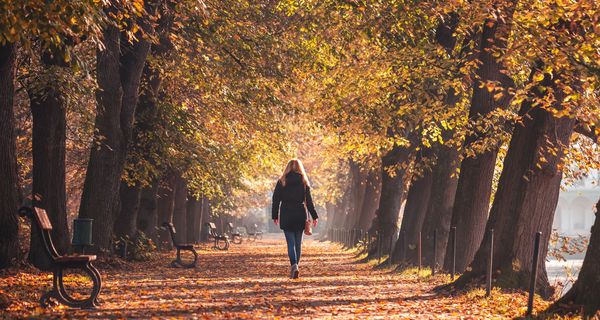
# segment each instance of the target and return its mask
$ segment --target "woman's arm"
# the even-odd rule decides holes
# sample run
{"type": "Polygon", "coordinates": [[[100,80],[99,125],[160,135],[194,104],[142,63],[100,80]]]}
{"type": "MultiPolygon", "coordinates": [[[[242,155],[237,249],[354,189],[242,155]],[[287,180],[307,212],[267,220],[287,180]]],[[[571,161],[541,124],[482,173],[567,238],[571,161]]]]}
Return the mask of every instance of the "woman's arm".
{"type": "Polygon", "coordinates": [[[281,191],[282,185],[281,187],[281,183],[278,179],[272,198],[272,219],[274,220],[278,220],[280,204],[281,202],[281,191]]]}
{"type": "Polygon", "coordinates": [[[313,203],[312,197],[310,191],[310,187],[307,186],[306,189],[306,206],[313,220],[317,220],[318,218],[318,216],[313,203]]]}

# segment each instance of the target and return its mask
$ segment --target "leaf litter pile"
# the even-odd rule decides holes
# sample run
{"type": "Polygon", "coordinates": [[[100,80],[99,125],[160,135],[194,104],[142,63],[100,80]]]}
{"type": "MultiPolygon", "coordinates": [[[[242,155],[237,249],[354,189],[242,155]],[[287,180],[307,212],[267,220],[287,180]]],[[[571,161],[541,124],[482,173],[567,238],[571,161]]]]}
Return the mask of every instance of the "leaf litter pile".
{"type": "MultiPolygon", "coordinates": [[[[493,298],[484,298],[485,291],[478,289],[456,293],[436,293],[431,290],[436,286],[451,281],[447,275],[431,276],[415,270],[393,273],[391,269],[374,268],[373,264],[359,262],[355,252],[343,250],[339,245],[310,239],[304,241],[302,260],[300,266],[300,279],[288,280],[289,268],[283,237],[230,246],[229,251],[215,251],[206,246],[200,251],[199,266],[195,269],[174,268],[169,266],[174,256],[174,252],[157,254],[150,262],[132,262],[104,261],[97,264],[103,276],[103,289],[100,295],[102,305],[99,309],[85,310],[74,309],[58,305],[44,309],[39,306],[38,300],[42,293],[51,287],[51,275],[31,268],[5,270],[0,273],[0,293],[11,300],[11,305],[0,308],[0,318],[181,318],[323,318],[476,319],[514,318],[524,315],[527,298],[523,293],[493,290],[493,298]]],[[[536,309],[541,311],[549,304],[537,298],[536,309]]]]}

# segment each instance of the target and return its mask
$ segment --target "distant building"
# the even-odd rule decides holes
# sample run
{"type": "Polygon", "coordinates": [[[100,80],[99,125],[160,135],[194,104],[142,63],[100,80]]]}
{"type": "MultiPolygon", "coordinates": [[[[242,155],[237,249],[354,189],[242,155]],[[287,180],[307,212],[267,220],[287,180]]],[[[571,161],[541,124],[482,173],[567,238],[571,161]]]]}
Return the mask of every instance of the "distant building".
{"type": "Polygon", "coordinates": [[[594,207],[600,197],[600,171],[595,171],[586,177],[568,186],[564,186],[560,193],[553,224],[553,229],[557,229],[559,233],[567,235],[589,235],[591,227],[595,218],[594,213],[594,207]]]}

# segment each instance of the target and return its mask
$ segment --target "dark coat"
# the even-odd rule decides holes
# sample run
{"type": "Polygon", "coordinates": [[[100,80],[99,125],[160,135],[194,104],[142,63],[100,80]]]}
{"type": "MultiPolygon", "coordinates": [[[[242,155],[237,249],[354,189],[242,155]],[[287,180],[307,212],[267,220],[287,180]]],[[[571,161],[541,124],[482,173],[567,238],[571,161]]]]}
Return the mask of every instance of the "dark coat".
{"type": "Polygon", "coordinates": [[[303,230],[307,219],[307,214],[304,204],[306,200],[306,207],[313,220],[318,218],[312,199],[310,192],[310,187],[304,185],[301,173],[290,172],[286,177],[286,183],[284,187],[278,179],[273,195],[272,212],[272,219],[277,219],[279,216],[280,226],[281,230],[294,231],[303,230]]]}

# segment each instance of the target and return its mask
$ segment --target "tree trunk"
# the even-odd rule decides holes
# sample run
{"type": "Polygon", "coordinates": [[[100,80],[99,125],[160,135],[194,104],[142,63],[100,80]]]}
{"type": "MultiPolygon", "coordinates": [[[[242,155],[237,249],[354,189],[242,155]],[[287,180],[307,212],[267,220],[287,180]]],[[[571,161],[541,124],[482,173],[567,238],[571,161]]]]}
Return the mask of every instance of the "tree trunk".
{"type": "Polygon", "coordinates": [[[375,212],[379,204],[381,189],[381,169],[377,170],[370,170],[368,171],[365,183],[365,190],[364,199],[362,203],[362,208],[360,211],[360,216],[355,226],[355,228],[366,231],[370,228],[372,222],[375,217],[375,212]]]}
{"type": "Polygon", "coordinates": [[[97,52],[97,77],[99,89],[96,95],[97,103],[97,112],[95,124],[96,132],[90,155],[81,201],[79,216],[95,219],[93,236],[93,240],[98,250],[102,251],[110,248],[113,232],[113,227],[119,200],[119,189],[129,143],[131,139],[134,116],[137,103],[140,80],[150,45],[148,41],[142,38],[130,45],[116,26],[108,26],[104,33],[104,49],[97,52]]]}
{"type": "MultiPolygon", "coordinates": [[[[523,102],[519,113],[524,124],[515,128],[504,163],[503,169],[486,229],[494,229],[495,239],[493,262],[494,269],[499,271],[496,275],[498,286],[528,289],[531,271],[534,235],[538,231],[542,232],[538,273],[537,292],[544,297],[549,297],[553,291],[548,282],[545,262],[554,214],[557,204],[562,176],[562,165],[561,160],[565,150],[569,147],[570,139],[575,123],[575,119],[566,117],[556,118],[546,110],[529,99],[523,102]]],[[[477,252],[470,271],[457,280],[459,285],[471,279],[485,274],[487,256],[487,247],[483,244],[477,252]]],[[[543,92],[552,91],[559,104],[565,95],[555,84],[556,79],[547,74],[541,84],[546,90],[535,89],[538,101],[547,98],[543,92]]]]}
{"type": "Polygon", "coordinates": [[[175,180],[174,200],[173,219],[173,223],[177,231],[176,236],[176,241],[181,243],[186,242],[187,236],[187,224],[188,222],[186,218],[187,216],[187,205],[186,207],[188,191],[186,181],[182,177],[178,175],[175,180]]]}
{"type": "Polygon", "coordinates": [[[120,212],[115,222],[114,231],[116,238],[125,238],[132,239],[135,237],[137,230],[137,222],[140,205],[142,189],[140,185],[138,184],[130,186],[123,180],[120,187],[120,212]]]}
{"type": "Polygon", "coordinates": [[[412,149],[409,147],[396,146],[382,157],[382,183],[380,200],[376,218],[373,224],[374,230],[379,232],[384,242],[384,252],[390,252],[389,239],[394,236],[398,231],[398,223],[401,206],[404,196],[406,179],[408,164],[412,149]],[[392,166],[394,168],[391,176],[388,171],[392,166]]]}
{"type": "Polygon", "coordinates": [[[588,246],[582,266],[576,281],[568,292],[551,306],[549,311],[556,311],[560,312],[562,308],[567,308],[568,311],[572,310],[574,306],[583,309],[583,312],[586,317],[591,317],[597,314],[600,309],[600,273],[600,199],[596,205],[595,220],[594,224],[591,229],[591,234],[588,246]]]}
{"type": "MultiPolygon", "coordinates": [[[[459,179],[452,214],[451,225],[457,227],[457,237],[456,268],[458,272],[463,272],[471,261],[483,237],[486,221],[488,216],[493,176],[499,147],[495,147],[474,156],[466,157],[462,160],[459,179]]],[[[506,108],[509,104],[512,97],[508,91],[513,85],[512,80],[504,74],[504,67],[501,62],[502,52],[507,48],[507,40],[510,34],[512,26],[512,18],[517,1],[509,0],[502,8],[502,12],[498,12],[498,19],[486,19],[482,31],[479,52],[476,54],[480,64],[476,72],[476,80],[473,85],[473,92],[469,114],[469,122],[477,121],[497,108],[506,108]],[[486,85],[494,83],[494,88],[490,91],[486,85]],[[494,95],[502,95],[501,99],[495,99],[494,95]]],[[[485,136],[485,132],[477,132],[466,137],[465,142],[466,149],[480,140],[481,136],[485,136]]]]}
{"type": "Polygon", "coordinates": [[[447,246],[452,215],[452,209],[458,182],[458,178],[455,176],[459,161],[459,155],[457,150],[451,147],[443,146],[439,146],[437,154],[437,162],[433,169],[432,177],[435,182],[431,186],[430,197],[427,206],[424,222],[422,228],[423,244],[422,248],[423,252],[423,259],[424,263],[431,265],[433,258],[433,234],[435,230],[437,235],[435,260],[437,265],[443,265],[447,246]]]}
{"type": "Polygon", "coordinates": [[[421,177],[416,178],[412,183],[409,189],[402,219],[399,239],[393,253],[392,258],[393,262],[399,262],[402,258],[404,249],[406,248],[405,256],[408,264],[416,265],[418,261],[417,247],[418,243],[419,233],[421,231],[424,220],[428,202],[429,202],[431,187],[433,182],[432,171],[426,170],[421,177]],[[402,237],[406,238],[406,245],[402,244],[402,237]]]}
{"type": "Polygon", "coordinates": [[[187,199],[186,214],[186,242],[191,243],[196,243],[199,239],[199,226],[201,222],[202,204],[202,200],[198,199],[194,196],[190,194],[187,199]]]}
{"type": "Polygon", "coordinates": [[[345,228],[349,230],[355,227],[360,216],[365,194],[366,179],[365,172],[361,167],[362,166],[351,159],[349,163],[351,180],[350,178],[350,183],[349,194],[350,192],[348,214],[347,218],[345,222],[345,228]]]}
{"type": "Polygon", "coordinates": [[[207,223],[210,221],[211,210],[210,205],[210,201],[207,197],[203,197],[202,202],[202,212],[200,230],[200,240],[203,242],[208,240],[208,230],[205,225],[207,223]]]}
{"type": "Polygon", "coordinates": [[[159,227],[158,218],[157,202],[158,192],[158,183],[154,182],[152,185],[143,188],[141,193],[137,225],[138,230],[142,232],[156,243],[157,243],[157,227],[159,227]]]}
{"type": "MultiPolygon", "coordinates": [[[[56,84],[48,84],[39,92],[30,92],[31,109],[33,121],[32,134],[33,173],[32,198],[32,205],[45,209],[52,224],[53,228],[51,233],[53,242],[58,252],[63,254],[67,252],[69,244],[69,234],[66,205],[65,161],[66,143],[66,106],[60,88],[53,87],[56,84]]],[[[50,270],[52,264],[48,257],[42,241],[36,229],[31,235],[30,249],[28,259],[33,265],[42,270],[50,270]]],[[[47,72],[51,71],[50,66],[63,66],[65,64],[48,52],[42,55],[42,60],[47,72]]]]}
{"type": "Polygon", "coordinates": [[[172,245],[168,231],[163,228],[162,227],[164,223],[173,223],[174,199],[174,192],[176,187],[175,182],[175,178],[171,175],[165,180],[164,185],[159,188],[157,199],[157,213],[158,225],[161,229],[158,233],[158,242],[159,248],[165,247],[171,249],[172,245]]]}
{"type": "Polygon", "coordinates": [[[14,81],[16,69],[16,45],[8,43],[0,46],[0,178],[0,213],[0,268],[4,268],[12,264],[14,260],[18,257],[18,222],[17,213],[19,202],[17,169],[16,148],[15,125],[14,107],[13,103],[14,97],[14,81]]]}
{"type": "Polygon", "coordinates": [[[331,230],[334,229],[334,225],[333,222],[335,218],[335,205],[330,202],[327,202],[325,206],[326,210],[327,218],[327,224],[326,228],[327,230],[331,230]]]}

